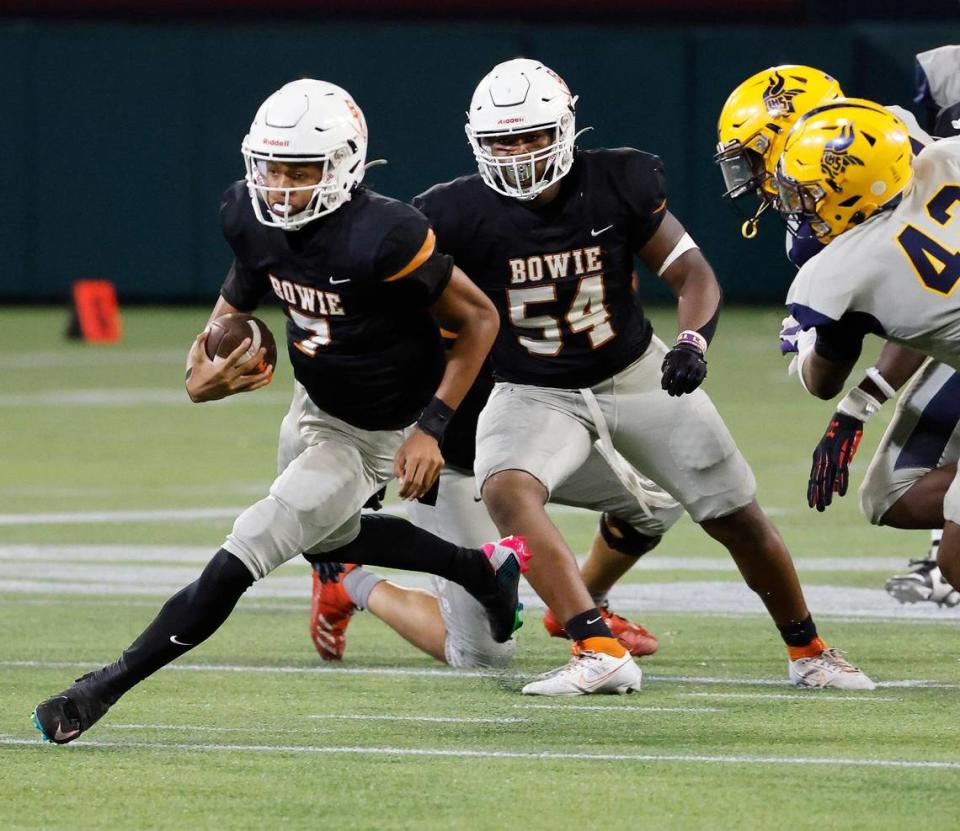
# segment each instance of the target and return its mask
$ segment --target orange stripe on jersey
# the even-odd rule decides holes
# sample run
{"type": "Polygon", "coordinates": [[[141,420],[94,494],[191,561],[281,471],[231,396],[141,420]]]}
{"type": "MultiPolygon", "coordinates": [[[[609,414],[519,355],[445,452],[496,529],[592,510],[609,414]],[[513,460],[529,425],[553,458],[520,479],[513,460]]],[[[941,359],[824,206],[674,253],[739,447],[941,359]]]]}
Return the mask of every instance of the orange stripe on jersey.
{"type": "Polygon", "coordinates": [[[660,204],[660,205],[653,210],[652,213],[655,214],[660,212],[666,208],[667,201],[665,198],[660,204]]]}
{"type": "Polygon", "coordinates": [[[435,236],[432,228],[429,228],[424,242],[419,250],[406,266],[395,274],[385,278],[385,282],[395,281],[402,278],[418,268],[434,253],[435,247],[435,236]]]}
{"type": "Polygon", "coordinates": [[[443,338],[451,340],[455,340],[459,335],[455,332],[449,331],[439,326],[440,333],[443,338]]]}

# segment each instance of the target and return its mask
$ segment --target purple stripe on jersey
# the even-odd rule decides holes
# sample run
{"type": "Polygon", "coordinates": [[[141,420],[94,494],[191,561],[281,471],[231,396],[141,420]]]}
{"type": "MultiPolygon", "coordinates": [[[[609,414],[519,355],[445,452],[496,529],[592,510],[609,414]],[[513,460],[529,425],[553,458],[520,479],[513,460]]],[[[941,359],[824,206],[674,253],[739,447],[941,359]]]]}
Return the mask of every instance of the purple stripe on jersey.
{"type": "Polygon", "coordinates": [[[802,330],[807,330],[819,326],[824,326],[832,323],[836,323],[836,321],[819,312],[809,307],[799,304],[789,304],[790,314],[800,323],[802,330]]]}
{"type": "Polygon", "coordinates": [[[954,373],[944,384],[924,408],[917,424],[904,444],[895,464],[895,469],[910,468],[921,468],[932,469],[938,466],[946,446],[960,418],[960,373],[954,373]]]}

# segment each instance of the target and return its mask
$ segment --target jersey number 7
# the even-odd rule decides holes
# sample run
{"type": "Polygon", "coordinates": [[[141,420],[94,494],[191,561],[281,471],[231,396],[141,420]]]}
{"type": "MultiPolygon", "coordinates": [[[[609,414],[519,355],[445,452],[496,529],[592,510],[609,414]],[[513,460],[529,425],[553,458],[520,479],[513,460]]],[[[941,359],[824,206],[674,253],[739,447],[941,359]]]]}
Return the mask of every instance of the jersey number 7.
{"type": "MultiPolygon", "coordinates": [[[[931,291],[946,297],[952,293],[960,280],[960,251],[951,251],[937,240],[909,223],[896,237],[923,286],[931,291]]],[[[950,212],[955,203],[960,202],[960,184],[947,184],[940,188],[925,206],[928,215],[941,226],[947,226],[954,218],[950,212]]]]}

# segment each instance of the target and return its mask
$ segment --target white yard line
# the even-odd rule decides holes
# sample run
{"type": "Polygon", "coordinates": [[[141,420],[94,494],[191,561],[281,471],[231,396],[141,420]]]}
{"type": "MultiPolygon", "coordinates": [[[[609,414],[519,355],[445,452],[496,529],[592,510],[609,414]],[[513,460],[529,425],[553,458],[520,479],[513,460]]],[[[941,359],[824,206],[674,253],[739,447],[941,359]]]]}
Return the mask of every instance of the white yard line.
{"type": "MultiPolygon", "coordinates": [[[[248,504],[228,507],[173,509],[147,509],[104,511],[85,511],[42,513],[18,513],[0,514],[0,526],[27,525],[92,524],[109,523],[129,524],[147,522],[187,522],[206,519],[234,518],[246,509],[248,504]]],[[[591,513],[582,509],[560,506],[548,506],[548,513],[558,515],[581,513],[591,513]]],[[[381,513],[396,516],[406,516],[406,509],[403,505],[385,505],[381,513]]],[[[267,493],[269,486],[268,482],[263,488],[263,496],[267,493]]]]}
{"type": "Polygon", "coordinates": [[[522,709],[557,710],[596,711],[605,711],[609,710],[618,711],[652,712],[661,713],[710,713],[723,712],[723,708],[709,707],[675,707],[653,706],[609,705],[546,704],[523,704],[513,704],[514,707],[522,709]]]}
{"type": "MultiPolygon", "coordinates": [[[[162,593],[153,590],[139,592],[143,596],[151,598],[142,600],[124,599],[112,599],[95,587],[78,595],[70,585],[52,584],[47,582],[29,584],[29,592],[21,582],[11,587],[12,581],[0,581],[0,605],[54,606],[62,609],[65,605],[107,607],[158,608],[157,598],[166,597],[182,585],[172,586],[169,591],[162,593]],[[57,594],[50,598],[24,596],[25,594],[57,594]],[[4,591],[14,595],[16,599],[2,598],[4,591]]],[[[914,618],[872,616],[868,618],[839,615],[825,613],[816,615],[819,622],[825,622],[864,625],[936,625],[944,622],[930,617],[914,618]]],[[[239,607],[240,612],[283,612],[300,615],[305,613],[306,601],[302,591],[288,593],[289,602],[258,602],[252,598],[257,595],[256,586],[239,607]]],[[[766,614],[753,612],[733,613],[718,613],[698,609],[693,611],[700,619],[766,619],[766,614]]],[[[137,587],[132,587],[128,590],[112,592],[118,594],[137,594],[137,587]]],[[[630,611],[630,607],[619,607],[624,611],[630,611]]],[[[667,614],[687,614],[680,612],[671,612],[667,614]]],[[[532,601],[527,608],[535,607],[532,601]]]]}
{"type": "MultiPolygon", "coordinates": [[[[559,751],[530,752],[501,750],[482,750],[451,748],[427,748],[242,744],[197,744],[154,742],[119,742],[82,739],[67,746],[74,752],[82,752],[84,748],[97,748],[193,751],[219,753],[288,753],[337,755],[458,758],[463,759],[509,759],[542,761],[617,762],[672,762],[691,764],[717,764],[823,766],[907,769],[960,769],[960,761],[909,760],[897,759],[727,755],[707,755],[676,753],[575,753],[559,751]]],[[[41,747],[37,739],[26,739],[0,735],[0,745],[41,747]]]]}
{"type": "MultiPolygon", "coordinates": [[[[258,674],[352,675],[409,677],[494,678],[521,680],[538,677],[538,673],[525,673],[490,670],[470,670],[439,667],[435,668],[325,666],[273,666],[172,663],[160,671],[245,673],[258,674]]],[[[787,679],[660,675],[645,673],[645,680],[656,682],[713,685],[789,687],[791,683],[787,679]]],[[[82,661],[0,660],[0,668],[45,669],[94,669],[101,664],[82,661]]],[[[878,687],[903,688],[960,689],[960,684],[921,679],[879,681],[878,687]]],[[[820,694],[815,689],[807,693],[812,697],[820,694]]]]}
{"type": "MultiPolygon", "coordinates": [[[[0,580],[0,593],[28,595],[51,594],[63,596],[153,596],[162,600],[196,578],[200,568],[193,567],[180,570],[170,567],[115,565],[88,566],[86,572],[78,572],[79,564],[51,568],[40,563],[5,561],[0,580]]],[[[766,616],[759,598],[741,582],[730,580],[698,580],[694,581],[620,583],[608,595],[614,610],[642,610],[640,615],[658,612],[724,616],[734,618],[766,616]]],[[[830,616],[853,620],[923,621],[955,626],[960,620],[960,607],[942,609],[932,604],[900,605],[879,588],[861,588],[833,585],[808,585],[804,594],[815,617],[821,621],[830,616]]],[[[258,600],[305,599],[309,596],[309,582],[306,578],[306,566],[300,558],[296,558],[275,573],[256,583],[249,596],[258,600]]],[[[404,586],[429,589],[431,584],[429,576],[398,572],[390,575],[391,581],[404,586]]],[[[544,608],[543,601],[523,582],[520,588],[520,598],[530,612],[544,608]]]]}
{"type": "MultiPolygon", "coordinates": [[[[71,390],[55,390],[19,393],[0,393],[0,408],[41,407],[148,407],[169,406],[185,408],[192,405],[182,387],[171,386],[158,388],[87,388],[71,390]]],[[[255,396],[237,396],[219,401],[209,402],[204,406],[218,407],[271,406],[279,409],[288,405],[290,396],[276,393],[262,393],[255,396]]]]}
{"type": "Polygon", "coordinates": [[[26,352],[8,357],[4,365],[5,369],[80,368],[151,364],[169,365],[182,362],[186,350],[156,349],[132,349],[125,346],[122,351],[115,351],[108,347],[95,351],[85,348],[81,351],[74,352],[64,351],[36,352],[26,352]]]}
{"type": "Polygon", "coordinates": [[[503,717],[478,718],[470,717],[446,717],[412,716],[377,714],[314,714],[307,717],[311,719],[339,721],[343,720],[364,721],[413,722],[436,723],[465,724],[503,724],[524,723],[530,720],[525,718],[503,717]]]}
{"type": "Polygon", "coordinates": [[[200,725],[145,724],[127,723],[116,723],[110,722],[103,726],[108,729],[131,730],[165,730],[189,732],[250,732],[255,733],[259,732],[278,733],[303,733],[303,728],[288,728],[244,726],[240,727],[223,727],[200,725]]]}
{"type": "Polygon", "coordinates": [[[679,693],[681,697],[716,699],[768,700],[772,699],[781,700],[800,701],[811,703],[827,700],[859,704],[881,702],[901,702],[900,698],[866,695],[855,692],[845,696],[827,694],[817,690],[810,690],[806,692],[793,694],[783,693],[725,693],[703,692],[679,693]]]}
{"type": "Polygon", "coordinates": [[[0,526],[83,524],[111,524],[187,522],[216,519],[233,519],[248,506],[235,507],[184,509],[103,511],[40,513],[0,514],[0,526]]]}
{"type": "MultiPolygon", "coordinates": [[[[0,545],[0,561],[65,562],[131,561],[139,563],[206,562],[211,556],[211,546],[179,546],[112,544],[98,545],[20,545],[0,545]]],[[[86,516],[106,517],[111,522],[142,521],[141,517],[159,521],[191,521],[195,519],[217,519],[236,516],[243,508],[225,508],[158,511],[88,512],[45,514],[0,514],[0,524],[45,524],[47,519],[54,518],[58,524],[64,516],[73,522],[86,524],[86,516]]],[[[836,572],[892,571],[905,568],[905,560],[895,557],[824,557],[795,558],[794,563],[802,570],[836,572]]],[[[735,566],[729,557],[687,557],[666,555],[661,557],[651,556],[640,561],[634,569],[639,572],[684,571],[734,571],[735,566]]],[[[387,506],[384,511],[393,515],[404,515],[402,506],[387,506]]],[[[561,507],[549,509],[558,514],[575,511],[561,507]]],[[[265,493],[269,485],[259,488],[265,493]]]]}

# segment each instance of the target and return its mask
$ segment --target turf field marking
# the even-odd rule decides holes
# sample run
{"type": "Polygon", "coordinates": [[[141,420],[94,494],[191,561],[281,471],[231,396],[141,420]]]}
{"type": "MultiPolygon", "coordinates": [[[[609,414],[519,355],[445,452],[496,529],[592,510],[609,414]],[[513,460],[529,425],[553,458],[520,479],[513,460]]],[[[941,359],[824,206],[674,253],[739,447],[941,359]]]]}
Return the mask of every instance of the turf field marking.
{"type": "MultiPolygon", "coordinates": [[[[22,513],[0,514],[0,526],[26,525],[90,524],[105,523],[127,524],[147,522],[188,522],[206,519],[232,519],[247,509],[248,505],[222,507],[177,509],[151,509],[104,511],[87,511],[44,513],[22,513]]],[[[590,513],[584,509],[561,506],[548,506],[548,514],[590,513]]],[[[407,517],[406,508],[401,505],[386,505],[381,512],[388,515],[407,517]]],[[[265,497],[269,486],[269,482],[262,487],[262,492],[265,497]]],[[[30,546],[36,550],[43,546],[30,546]]],[[[132,549],[138,546],[126,546],[132,549]]],[[[719,563],[726,562],[718,558],[719,563]]],[[[144,546],[149,550],[152,546],[144,546]]]]}
{"type": "MultiPolygon", "coordinates": [[[[237,753],[287,753],[424,757],[539,760],[543,761],[632,762],[668,762],[714,764],[734,764],[863,767],[905,769],[960,769],[960,761],[937,761],[923,760],[753,756],[749,755],[698,755],[675,753],[643,754],[575,753],[556,751],[535,752],[446,748],[413,748],[391,747],[229,744],[198,744],[151,742],[128,742],[81,740],[67,746],[76,753],[86,748],[139,749],[237,753]]],[[[26,739],[0,735],[0,745],[43,747],[37,739],[26,739]]]]}
{"type": "Polygon", "coordinates": [[[113,523],[124,524],[150,522],[189,522],[214,519],[233,519],[248,506],[236,507],[194,509],[104,511],[45,513],[0,514],[0,526],[33,525],[88,524],[113,523]]]}
{"type": "Polygon", "coordinates": [[[847,696],[827,694],[821,691],[812,689],[806,692],[790,694],[786,693],[727,693],[701,692],[679,693],[681,697],[720,699],[752,699],[767,700],[772,699],[811,702],[817,702],[826,700],[862,704],[866,702],[899,702],[903,700],[899,698],[876,696],[867,696],[856,693],[847,696]]]}
{"type": "MultiPolygon", "coordinates": [[[[475,670],[444,668],[291,666],[224,665],[218,664],[186,664],[174,663],[164,667],[161,671],[246,673],[257,674],[329,674],[412,677],[495,678],[522,680],[540,677],[540,673],[529,672],[525,673],[489,670],[475,670]]],[[[645,674],[645,680],[667,683],[685,683],[711,685],[793,687],[787,679],[660,675],[645,674]]],[[[101,667],[103,663],[69,661],[1,660],[0,668],[51,669],[84,669],[89,671],[101,667]]],[[[960,689],[960,684],[921,679],[878,681],[878,687],[905,688],[960,689]]],[[[809,690],[810,697],[819,696],[818,691],[809,690]]],[[[862,700],[870,700],[868,695],[862,700]]]]}
{"type": "MultiPolygon", "coordinates": [[[[25,393],[0,393],[0,407],[107,407],[111,408],[134,407],[176,406],[185,408],[192,405],[184,390],[168,388],[86,388],[71,390],[60,389],[25,393]]],[[[286,406],[290,400],[288,395],[266,393],[259,396],[238,396],[229,400],[207,402],[215,406],[286,406]]]]}
{"type": "Polygon", "coordinates": [[[164,730],[210,732],[261,732],[302,733],[302,728],[279,728],[275,727],[261,728],[248,726],[238,727],[224,727],[201,725],[146,724],[126,723],[112,723],[105,725],[106,729],[133,730],[164,730]]]}
{"type": "MultiPolygon", "coordinates": [[[[141,564],[176,562],[207,562],[212,555],[210,546],[117,544],[100,545],[18,544],[0,546],[0,560],[61,563],[70,562],[128,561],[141,564]]],[[[794,562],[798,569],[825,572],[851,572],[892,571],[903,567],[903,559],[896,557],[824,557],[795,558],[794,562]]],[[[639,572],[732,571],[737,567],[729,557],[675,557],[671,555],[640,562],[634,569],[639,572]]],[[[92,515],[113,517],[116,522],[126,522],[128,517],[139,516],[174,521],[181,517],[186,521],[194,519],[233,517],[244,509],[229,508],[183,509],[199,513],[184,513],[180,510],[156,511],[99,512],[92,515]]],[[[0,524],[47,524],[47,518],[67,517],[79,524],[86,524],[87,511],[57,514],[0,514],[0,524]]],[[[261,484],[251,483],[242,488],[257,493],[266,493],[270,483],[261,484]]],[[[383,512],[403,516],[405,511],[398,506],[388,506],[383,512]]],[[[549,508],[552,512],[560,514],[576,510],[559,506],[549,508]]],[[[14,494],[14,489],[0,489],[0,496],[7,490],[14,494]]]]}
{"type": "Polygon", "coordinates": [[[664,713],[668,712],[687,713],[709,713],[724,712],[723,708],[709,707],[674,707],[652,706],[610,705],[547,704],[513,704],[514,707],[524,709],[563,710],[592,711],[605,711],[610,710],[619,711],[653,712],[664,713]]]}
{"type": "MultiPolygon", "coordinates": [[[[0,579],[0,605],[55,606],[62,608],[67,605],[78,606],[158,608],[158,601],[181,587],[189,578],[160,591],[134,586],[106,587],[100,584],[81,585],[82,592],[75,591],[79,584],[69,582],[61,584],[51,580],[39,582],[0,579]],[[109,599],[107,593],[137,595],[153,598],[149,600],[109,599]],[[37,594],[57,594],[57,597],[41,598],[28,596],[37,594]],[[94,600],[85,599],[89,595],[97,595],[94,600]]],[[[298,591],[295,599],[291,592],[259,594],[257,586],[239,608],[239,612],[254,611],[286,612],[297,614],[304,614],[304,594],[298,591]],[[257,602],[256,596],[274,597],[279,601],[284,597],[291,597],[289,602],[257,602]]],[[[853,617],[824,613],[817,616],[820,621],[861,625],[866,623],[904,626],[938,625],[946,622],[956,622],[956,617],[941,619],[929,616],[910,618],[877,616],[853,617]]],[[[686,613],[671,611],[663,614],[695,614],[702,619],[766,619],[766,614],[752,612],[736,613],[707,611],[700,609],[686,613]]],[[[618,608],[624,612],[632,612],[634,607],[618,603],[618,608]]],[[[273,577],[269,583],[276,585],[277,578],[273,577]]],[[[532,601],[528,608],[537,608],[532,601]]],[[[526,596],[522,596],[523,602],[527,604],[526,596]]],[[[425,581],[423,587],[430,587],[425,581]]],[[[649,608],[645,611],[657,611],[649,608]]]]}
{"type": "Polygon", "coordinates": [[[498,724],[523,723],[530,720],[524,718],[506,717],[443,717],[421,716],[409,716],[378,714],[353,714],[349,715],[337,714],[314,714],[307,717],[312,719],[323,720],[385,721],[408,722],[445,723],[465,724],[478,723],[493,723],[498,724]]]}
{"type": "Polygon", "coordinates": [[[157,349],[136,349],[124,348],[122,352],[104,351],[95,352],[85,348],[81,353],[72,353],[65,351],[35,352],[25,352],[9,357],[5,362],[5,369],[28,369],[51,368],[59,369],[69,367],[84,368],[126,365],[135,366],[150,363],[165,365],[181,361],[185,354],[183,350],[157,349]]]}

